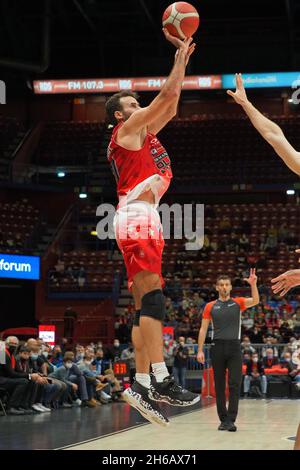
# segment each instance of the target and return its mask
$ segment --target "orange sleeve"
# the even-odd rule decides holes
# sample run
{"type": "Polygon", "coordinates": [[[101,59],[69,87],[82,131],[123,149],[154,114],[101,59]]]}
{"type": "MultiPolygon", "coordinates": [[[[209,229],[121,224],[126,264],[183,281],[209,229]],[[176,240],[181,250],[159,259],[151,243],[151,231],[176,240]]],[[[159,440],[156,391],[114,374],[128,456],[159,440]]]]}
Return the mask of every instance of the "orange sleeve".
{"type": "Polygon", "coordinates": [[[233,299],[239,304],[241,311],[242,312],[247,309],[246,304],[246,298],[242,297],[238,297],[233,299]]]}
{"type": "Polygon", "coordinates": [[[210,302],[208,303],[207,303],[205,307],[202,315],[202,319],[204,319],[211,320],[212,316],[211,318],[211,313],[212,307],[214,303],[215,302],[210,302]]]}

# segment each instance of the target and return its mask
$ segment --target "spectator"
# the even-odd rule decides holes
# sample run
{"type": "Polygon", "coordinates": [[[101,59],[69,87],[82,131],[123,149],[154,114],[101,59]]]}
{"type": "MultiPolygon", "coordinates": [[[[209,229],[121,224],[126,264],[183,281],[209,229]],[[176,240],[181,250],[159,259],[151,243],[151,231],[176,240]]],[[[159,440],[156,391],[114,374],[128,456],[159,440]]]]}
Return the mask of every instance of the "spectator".
{"type": "Polygon", "coordinates": [[[290,352],[285,352],[282,357],[280,364],[282,368],[286,368],[288,371],[289,376],[291,381],[295,382],[297,388],[300,390],[300,353],[299,356],[299,363],[298,365],[292,362],[292,356],[290,352]]]}
{"type": "Polygon", "coordinates": [[[251,355],[252,354],[256,352],[254,347],[252,346],[251,345],[250,338],[248,336],[244,336],[241,345],[242,352],[246,351],[250,351],[251,355]]]}
{"type": "Polygon", "coordinates": [[[243,233],[239,239],[238,243],[239,243],[240,250],[241,252],[245,250],[245,251],[249,250],[250,246],[249,238],[247,237],[246,233],[243,233]]]}
{"type": "MultiPolygon", "coordinates": [[[[92,363],[93,361],[91,352],[86,350],[83,360],[78,363],[77,365],[79,369],[83,374],[86,380],[86,384],[89,402],[95,406],[100,405],[100,401],[96,400],[96,393],[102,389],[101,378],[93,368],[92,363]]],[[[105,403],[109,402],[108,401],[105,396],[105,403]]]]}
{"type": "Polygon", "coordinates": [[[51,363],[57,367],[59,367],[63,365],[63,357],[61,348],[59,345],[55,345],[53,349],[53,353],[51,361],[51,363]]]}
{"type": "Polygon", "coordinates": [[[32,339],[27,342],[27,346],[30,351],[29,364],[29,368],[30,372],[37,373],[42,377],[41,383],[40,383],[36,392],[36,399],[37,405],[32,405],[38,407],[37,411],[50,412],[51,410],[50,404],[52,400],[56,400],[57,396],[60,394],[61,388],[60,384],[51,380],[46,377],[43,377],[41,367],[44,362],[43,358],[39,356],[40,351],[39,344],[35,339],[32,339]]]}
{"type": "Polygon", "coordinates": [[[247,350],[244,350],[244,353],[243,351],[242,356],[243,364],[244,364],[248,365],[247,364],[251,358],[251,351],[247,350]]]}
{"type": "Polygon", "coordinates": [[[122,399],[122,395],[121,386],[119,380],[115,378],[114,371],[111,369],[106,369],[104,373],[104,380],[106,380],[109,384],[111,388],[110,391],[110,395],[112,396],[112,400],[115,401],[123,401],[122,399]]]}
{"type": "Polygon", "coordinates": [[[76,351],[75,357],[75,361],[76,363],[82,360],[83,360],[85,352],[84,346],[77,344],[75,349],[76,351]]]}
{"type": "Polygon", "coordinates": [[[174,375],[176,382],[180,384],[184,389],[185,387],[186,373],[188,358],[188,354],[185,345],[185,339],[182,335],[179,338],[177,347],[174,350],[174,370],[173,368],[174,375]]]}
{"type": "Polygon", "coordinates": [[[82,265],[79,269],[78,273],[78,277],[77,279],[79,288],[85,287],[84,286],[86,282],[86,272],[84,267],[82,265]]]}
{"type": "Polygon", "coordinates": [[[50,377],[52,377],[62,381],[67,384],[68,389],[66,390],[70,393],[73,393],[76,398],[75,400],[75,404],[84,406],[93,407],[96,405],[90,402],[89,403],[85,377],[74,362],[74,354],[71,352],[66,352],[63,359],[63,365],[50,374],[50,377]],[[79,396],[76,395],[77,391],[79,396]]]}
{"type": "Polygon", "coordinates": [[[258,328],[257,326],[254,326],[252,330],[248,332],[251,342],[255,344],[259,344],[263,342],[263,337],[261,332],[258,328]]]}
{"type": "Polygon", "coordinates": [[[121,358],[121,360],[128,361],[130,372],[130,380],[131,384],[133,383],[135,375],[136,370],[135,359],[135,353],[132,344],[130,344],[128,348],[122,351],[121,358]]]}
{"type": "Polygon", "coordinates": [[[39,382],[40,378],[38,374],[31,374],[27,372],[20,372],[16,371],[16,360],[15,355],[19,342],[18,338],[14,336],[9,336],[4,343],[6,344],[5,351],[5,364],[0,364],[0,386],[6,390],[10,395],[8,403],[8,414],[15,415],[22,415],[31,413],[25,402],[26,398],[30,395],[29,384],[30,386],[30,381],[39,382]]]}
{"type": "Polygon", "coordinates": [[[252,358],[248,361],[246,374],[244,378],[244,396],[247,397],[249,396],[250,385],[254,380],[259,382],[259,385],[264,398],[266,397],[267,387],[267,379],[264,372],[264,366],[262,362],[258,360],[258,355],[256,352],[252,354],[252,358]]]}
{"type": "Polygon", "coordinates": [[[251,315],[249,311],[245,311],[243,314],[242,319],[242,325],[244,329],[245,330],[247,331],[251,329],[254,325],[254,320],[255,319],[251,318],[251,315]]]}
{"type": "Polygon", "coordinates": [[[175,346],[173,341],[167,340],[165,339],[163,348],[164,358],[169,374],[172,375],[173,371],[174,361],[174,352],[175,346]]]}
{"type": "Polygon", "coordinates": [[[105,370],[109,365],[109,361],[105,360],[104,357],[104,352],[102,348],[98,348],[96,351],[96,354],[94,359],[93,360],[92,365],[96,367],[95,368],[97,375],[103,375],[105,370]]]}
{"type": "Polygon", "coordinates": [[[266,348],[266,355],[263,359],[263,367],[271,369],[274,365],[278,365],[278,357],[275,356],[272,348],[268,348],[267,350],[266,348]]]}
{"type": "Polygon", "coordinates": [[[53,396],[52,400],[54,408],[59,405],[65,408],[69,408],[63,402],[67,391],[67,387],[65,383],[61,381],[54,378],[49,378],[48,376],[55,371],[56,367],[50,361],[52,354],[50,346],[46,345],[41,355],[38,357],[37,362],[39,369],[44,377],[48,377],[48,381],[48,382],[52,384],[56,384],[58,388],[57,394],[53,396]]]}
{"type": "Polygon", "coordinates": [[[112,349],[108,352],[108,357],[114,361],[116,361],[120,359],[121,358],[121,354],[122,352],[119,339],[115,338],[114,340],[112,349]]]}

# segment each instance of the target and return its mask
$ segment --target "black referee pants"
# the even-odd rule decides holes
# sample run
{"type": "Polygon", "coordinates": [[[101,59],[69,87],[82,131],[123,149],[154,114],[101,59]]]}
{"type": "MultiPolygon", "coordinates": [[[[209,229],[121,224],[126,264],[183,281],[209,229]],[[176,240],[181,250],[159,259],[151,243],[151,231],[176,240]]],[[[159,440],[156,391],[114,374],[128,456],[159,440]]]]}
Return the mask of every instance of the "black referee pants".
{"type": "Polygon", "coordinates": [[[241,384],[242,380],[242,357],[240,340],[214,340],[211,349],[212,366],[213,366],[216,395],[217,411],[221,422],[228,421],[235,422],[237,416],[241,384]],[[226,383],[226,369],[228,369],[229,401],[228,408],[227,410],[226,403],[225,387],[226,383]]]}

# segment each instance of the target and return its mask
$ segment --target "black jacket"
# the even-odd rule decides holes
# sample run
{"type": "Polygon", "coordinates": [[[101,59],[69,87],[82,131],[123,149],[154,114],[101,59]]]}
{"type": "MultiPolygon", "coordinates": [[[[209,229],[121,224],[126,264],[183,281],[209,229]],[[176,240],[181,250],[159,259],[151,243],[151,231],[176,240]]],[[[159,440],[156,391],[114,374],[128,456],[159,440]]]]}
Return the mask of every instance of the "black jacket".
{"type": "Polygon", "coordinates": [[[10,355],[6,352],[6,362],[3,366],[3,364],[0,365],[0,378],[2,377],[15,379],[20,378],[24,378],[29,379],[29,374],[25,372],[23,372],[16,370],[16,365],[14,368],[12,365],[12,359],[10,355]]]}
{"type": "MultiPolygon", "coordinates": [[[[254,362],[251,360],[249,360],[247,364],[247,368],[246,375],[247,375],[251,376],[254,368],[253,369],[254,362]]],[[[258,361],[257,364],[257,371],[260,375],[264,375],[264,366],[262,362],[260,361],[258,361]]]]}

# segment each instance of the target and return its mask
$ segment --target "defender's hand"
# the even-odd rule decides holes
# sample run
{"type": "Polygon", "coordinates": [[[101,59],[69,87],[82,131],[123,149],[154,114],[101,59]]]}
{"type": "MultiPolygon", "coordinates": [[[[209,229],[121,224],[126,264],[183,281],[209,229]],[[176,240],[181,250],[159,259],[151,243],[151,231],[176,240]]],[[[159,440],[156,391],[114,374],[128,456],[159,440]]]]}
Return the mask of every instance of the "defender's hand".
{"type": "Polygon", "coordinates": [[[278,294],[282,297],[292,288],[300,285],[300,269],[294,269],[296,270],[291,270],[286,272],[271,280],[272,284],[274,284],[272,288],[274,294],[280,293],[278,294]]]}
{"type": "Polygon", "coordinates": [[[243,80],[241,74],[236,74],[236,91],[234,92],[230,90],[227,90],[227,94],[233,98],[236,102],[238,104],[243,105],[247,103],[248,101],[247,95],[243,84],[243,80]]]}

